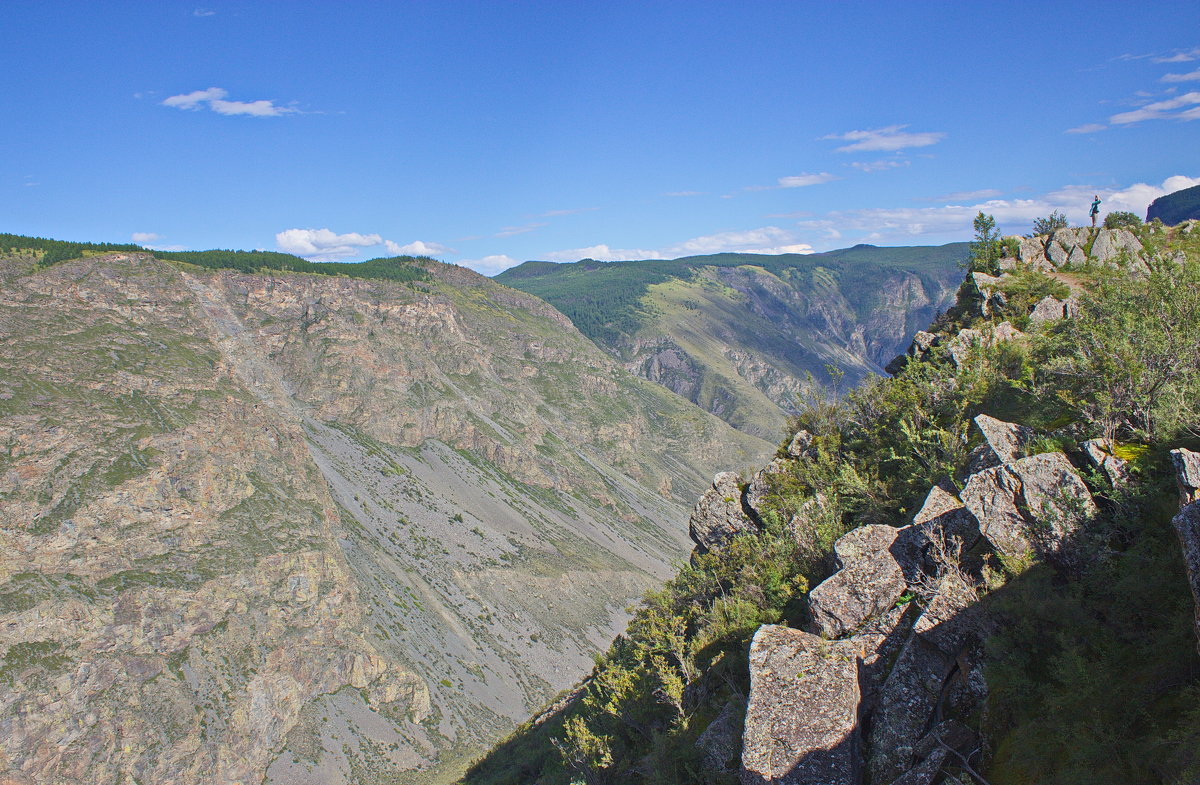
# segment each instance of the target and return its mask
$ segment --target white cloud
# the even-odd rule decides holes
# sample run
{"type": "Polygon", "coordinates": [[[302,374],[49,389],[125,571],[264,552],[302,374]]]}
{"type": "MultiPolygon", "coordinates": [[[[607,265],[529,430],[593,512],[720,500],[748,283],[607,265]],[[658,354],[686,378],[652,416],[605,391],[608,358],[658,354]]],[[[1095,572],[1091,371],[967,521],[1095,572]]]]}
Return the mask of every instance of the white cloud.
{"type": "Polygon", "coordinates": [[[517,260],[509,256],[500,254],[501,255],[490,255],[477,259],[459,260],[456,264],[467,267],[487,276],[495,275],[509,268],[521,263],[517,260]]]}
{"type": "Polygon", "coordinates": [[[1108,126],[1097,123],[1089,123],[1083,125],[1068,129],[1063,133],[1080,134],[1084,134],[1093,133],[1106,130],[1108,126]]]}
{"type": "Polygon", "coordinates": [[[943,140],[947,134],[943,132],[903,132],[907,125],[894,125],[876,129],[851,131],[840,134],[831,134],[820,138],[824,140],[838,140],[852,142],[850,144],[837,148],[838,152],[873,151],[897,151],[912,148],[931,146],[943,140]]]}
{"type": "Polygon", "coordinates": [[[780,177],[777,184],[781,188],[788,188],[803,187],[827,183],[841,178],[827,172],[821,172],[819,173],[803,173],[799,175],[780,177]]]}
{"type": "Polygon", "coordinates": [[[903,159],[881,159],[876,161],[864,162],[852,162],[851,166],[865,173],[868,173],[909,166],[911,161],[903,159]]]}
{"type": "Polygon", "coordinates": [[[138,244],[143,244],[155,242],[157,240],[161,238],[159,234],[151,232],[135,232],[131,234],[131,242],[138,244]]]}
{"type": "Polygon", "coordinates": [[[1200,59],[1200,47],[1195,49],[1180,51],[1168,56],[1154,57],[1152,62],[1159,63],[1171,63],[1188,62],[1200,59]]]}
{"type": "Polygon", "coordinates": [[[857,236],[856,242],[913,242],[922,236],[935,235],[969,237],[973,218],[980,211],[993,215],[1004,232],[1027,233],[1034,218],[1047,216],[1053,211],[1060,211],[1076,226],[1089,222],[1087,214],[1093,195],[1101,196],[1104,212],[1123,210],[1143,216],[1149,203],[1159,196],[1199,184],[1200,178],[1177,175],[1168,178],[1160,185],[1141,183],[1118,189],[1079,185],[1067,186],[1032,199],[987,199],[982,201],[966,200],[962,203],[920,208],[881,208],[831,212],[820,218],[798,222],[800,229],[812,232],[834,233],[835,239],[847,234],[857,236]]]}
{"type": "Polygon", "coordinates": [[[216,14],[216,12],[212,10],[204,8],[196,8],[193,12],[193,16],[198,17],[208,17],[212,16],[216,14]]]}
{"type": "Polygon", "coordinates": [[[171,96],[161,101],[162,105],[172,107],[189,110],[196,110],[201,108],[201,104],[214,100],[224,99],[228,94],[226,90],[215,87],[211,87],[205,90],[200,90],[189,93],[171,96]]]}
{"type": "Polygon", "coordinates": [[[1171,83],[1194,81],[1200,81],[1200,68],[1193,71],[1185,73],[1169,73],[1161,77],[1161,81],[1171,83]]]}
{"type": "Polygon", "coordinates": [[[529,232],[548,225],[543,222],[535,222],[520,226],[514,226],[502,227],[500,231],[493,236],[499,238],[505,238],[529,232]]]}
{"type": "Polygon", "coordinates": [[[813,253],[811,244],[798,242],[794,232],[773,226],[747,230],[722,232],[690,239],[657,249],[626,249],[612,248],[606,244],[559,251],[546,254],[547,260],[559,262],[572,262],[585,258],[590,258],[602,261],[627,261],[647,259],[672,259],[687,256],[721,253],[753,253],[758,254],[813,253]]]}
{"type": "Polygon", "coordinates": [[[340,261],[359,254],[362,248],[383,244],[383,240],[380,235],[355,233],[337,234],[326,228],[320,229],[304,229],[295,228],[285,230],[276,234],[276,244],[280,250],[314,261],[340,261]]]}
{"type": "Polygon", "coordinates": [[[1186,107],[1195,107],[1200,104],[1200,91],[1193,91],[1166,100],[1150,103],[1138,109],[1113,115],[1109,119],[1110,124],[1119,125],[1157,119],[1171,119],[1190,120],[1200,118],[1200,112],[1196,112],[1190,109],[1180,112],[1172,111],[1186,107]]]}
{"type": "Polygon", "coordinates": [[[435,257],[453,253],[452,249],[435,242],[427,243],[419,240],[403,245],[398,244],[390,240],[385,240],[384,244],[386,252],[394,256],[408,255],[415,256],[426,256],[435,257]]]}
{"type": "Polygon", "coordinates": [[[296,113],[297,109],[275,105],[274,101],[263,99],[252,101],[236,101],[226,100],[229,91],[218,87],[211,87],[207,89],[168,97],[161,102],[162,105],[192,111],[196,111],[206,107],[219,114],[230,116],[241,115],[260,117],[270,117],[296,113]]]}

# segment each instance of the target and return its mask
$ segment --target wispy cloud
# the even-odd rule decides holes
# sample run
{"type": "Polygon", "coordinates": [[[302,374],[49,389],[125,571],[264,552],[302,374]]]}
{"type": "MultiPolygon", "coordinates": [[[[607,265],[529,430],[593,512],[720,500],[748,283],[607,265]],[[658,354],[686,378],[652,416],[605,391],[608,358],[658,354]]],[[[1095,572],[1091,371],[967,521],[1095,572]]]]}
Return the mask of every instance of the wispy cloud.
{"type": "Polygon", "coordinates": [[[1200,119],[1200,91],[1193,91],[1166,100],[1149,103],[1137,109],[1112,115],[1109,119],[1109,123],[1113,125],[1122,125],[1150,120],[1165,119],[1182,120],[1186,121],[1200,119]]]}
{"type": "Polygon", "coordinates": [[[202,8],[197,8],[191,13],[195,17],[210,17],[215,15],[216,11],[210,9],[202,8]]]}
{"type": "Polygon", "coordinates": [[[1168,73],[1161,77],[1160,81],[1170,83],[1177,83],[1193,81],[1200,81],[1200,68],[1190,72],[1184,73],[1168,73]]]}
{"type": "Polygon", "coordinates": [[[891,243],[913,242],[924,236],[969,237],[973,218],[980,210],[995,217],[1002,230],[1015,233],[1027,232],[1034,219],[1058,210],[1079,226],[1086,223],[1088,209],[1094,194],[1101,197],[1105,212],[1123,210],[1144,216],[1148,204],[1159,196],[1199,184],[1200,178],[1176,175],[1157,185],[1141,183],[1122,188],[1070,185],[1031,199],[972,199],[936,207],[917,207],[879,208],[830,212],[818,218],[798,222],[797,226],[809,235],[821,234],[827,239],[838,239],[846,235],[853,236],[856,242],[891,243]]]}
{"type": "Polygon", "coordinates": [[[276,244],[281,251],[294,254],[313,261],[341,261],[360,254],[363,248],[383,244],[383,238],[378,234],[362,234],[353,232],[342,234],[338,234],[326,228],[318,229],[309,229],[292,228],[275,234],[276,244]]]}
{"type": "Polygon", "coordinates": [[[436,242],[426,242],[418,240],[402,245],[386,239],[383,244],[387,253],[396,256],[407,255],[436,257],[454,253],[454,250],[436,242]]]}
{"type": "Polygon", "coordinates": [[[206,108],[219,114],[231,116],[242,115],[260,117],[271,117],[297,113],[298,109],[277,105],[271,100],[263,99],[251,101],[227,100],[228,91],[218,87],[211,87],[204,90],[199,90],[168,97],[162,101],[160,105],[191,111],[196,111],[206,108]]]}
{"type": "Polygon", "coordinates": [[[1089,123],[1068,129],[1063,133],[1078,134],[1087,134],[1094,133],[1106,130],[1108,126],[1104,124],[1096,123],[1089,123]]]}
{"type": "Polygon", "coordinates": [[[851,162],[851,166],[860,171],[867,173],[882,171],[908,166],[912,163],[906,159],[880,159],[880,160],[865,162],[859,161],[851,162]]]}
{"type": "Polygon", "coordinates": [[[131,242],[138,244],[144,244],[154,242],[162,238],[157,233],[149,232],[135,232],[131,234],[131,242]]]}
{"type": "Polygon", "coordinates": [[[1180,50],[1169,55],[1152,57],[1153,62],[1158,63],[1171,63],[1190,62],[1200,59],[1200,47],[1187,50],[1180,50]]]}
{"type": "Polygon", "coordinates": [[[524,225],[503,227],[497,232],[493,236],[497,238],[504,238],[527,233],[546,226],[546,222],[533,222],[524,225]]]}
{"type": "Polygon", "coordinates": [[[946,138],[946,132],[906,132],[907,125],[894,125],[870,130],[854,130],[839,134],[830,134],[819,138],[823,140],[837,140],[851,143],[837,148],[837,152],[880,151],[891,152],[934,145],[946,138]]]}
{"type": "Polygon", "coordinates": [[[821,172],[819,173],[803,173],[799,175],[780,177],[778,180],[778,187],[783,188],[789,188],[804,187],[826,183],[841,179],[837,176],[827,172],[821,172]]]}
{"type": "Polygon", "coordinates": [[[614,248],[607,244],[564,250],[550,253],[545,256],[550,261],[573,262],[587,257],[601,261],[626,261],[646,259],[672,259],[687,256],[721,253],[750,253],[774,255],[788,253],[806,254],[813,252],[812,245],[798,241],[794,232],[775,226],[769,226],[754,229],[721,232],[694,238],[655,249],[629,248],[614,248]]]}

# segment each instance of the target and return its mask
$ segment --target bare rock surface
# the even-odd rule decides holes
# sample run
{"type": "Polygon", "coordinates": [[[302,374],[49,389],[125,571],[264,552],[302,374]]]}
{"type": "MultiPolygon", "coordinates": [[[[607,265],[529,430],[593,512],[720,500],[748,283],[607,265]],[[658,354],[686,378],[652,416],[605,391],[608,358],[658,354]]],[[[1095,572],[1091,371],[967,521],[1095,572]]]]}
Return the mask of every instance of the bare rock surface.
{"type": "Polygon", "coordinates": [[[891,608],[907,587],[904,570],[891,551],[898,532],[896,528],[884,525],[867,525],[856,528],[839,539],[833,547],[840,570],[809,592],[810,631],[831,640],[853,632],[869,619],[891,608]]]}
{"type": "Polygon", "coordinates": [[[1200,453],[1181,448],[1170,451],[1172,464],[1176,474],[1176,479],[1182,504],[1187,504],[1200,500],[1200,453]]]}
{"type": "Polygon", "coordinates": [[[740,779],[742,785],[860,785],[862,772],[858,719],[860,695],[858,672],[860,645],[853,641],[831,642],[799,630],[764,624],[755,634],[750,651],[751,688],[745,724],[740,779]]]}
{"type": "Polygon", "coordinates": [[[1034,430],[1024,425],[1006,422],[985,414],[980,414],[972,420],[983,436],[986,443],[991,450],[995,460],[999,464],[1015,461],[1024,455],[1025,450],[1036,434],[1034,430]]]}
{"type": "Polygon", "coordinates": [[[766,511],[765,501],[771,487],[771,476],[786,473],[792,461],[785,459],[776,458],[756,473],[748,484],[744,496],[745,507],[761,522],[766,511]]]}
{"type": "Polygon", "coordinates": [[[1048,295],[1037,303],[1029,315],[1031,323],[1037,324],[1058,321],[1067,317],[1067,306],[1066,302],[1048,295]]]}
{"type": "Polygon", "coordinates": [[[911,524],[898,530],[897,538],[891,549],[904,570],[906,579],[911,584],[919,582],[924,574],[936,574],[939,568],[935,546],[939,540],[948,547],[964,551],[968,549],[977,541],[979,534],[978,522],[958,498],[940,486],[934,486],[929,492],[921,508],[915,515],[911,524]]]}
{"type": "Polygon", "coordinates": [[[1200,500],[1185,505],[1172,521],[1181,545],[1190,586],[1196,606],[1195,626],[1198,638],[1197,646],[1200,651],[1200,500]]]}
{"type": "Polygon", "coordinates": [[[689,532],[692,539],[703,552],[718,549],[732,538],[738,535],[757,531],[757,527],[744,510],[742,504],[742,491],[738,474],[731,472],[721,472],[714,477],[711,488],[699,499],[692,513],[689,523],[689,532]]]}
{"type": "Polygon", "coordinates": [[[999,552],[1005,556],[1022,558],[1030,554],[1043,556],[1055,553],[1070,534],[1087,518],[1095,513],[1096,509],[1086,486],[1063,453],[1045,453],[1017,460],[971,475],[961,494],[964,504],[979,522],[981,535],[999,552]]]}
{"type": "Polygon", "coordinates": [[[740,733],[743,710],[739,704],[731,701],[723,706],[720,712],[698,737],[694,746],[702,752],[702,763],[708,771],[718,773],[734,772],[738,765],[740,733]]]}

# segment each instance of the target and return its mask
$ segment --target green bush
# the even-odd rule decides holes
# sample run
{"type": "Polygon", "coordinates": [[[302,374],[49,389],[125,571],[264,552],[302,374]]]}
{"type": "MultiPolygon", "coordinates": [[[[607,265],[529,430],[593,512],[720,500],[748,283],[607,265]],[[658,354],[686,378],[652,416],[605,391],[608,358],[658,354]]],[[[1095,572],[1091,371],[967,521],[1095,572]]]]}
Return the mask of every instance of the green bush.
{"type": "Polygon", "coordinates": [[[1144,225],[1139,216],[1131,212],[1125,211],[1114,211],[1105,216],[1103,227],[1107,229],[1115,229],[1119,228],[1132,229],[1137,229],[1144,225]]]}
{"type": "Polygon", "coordinates": [[[1035,218],[1033,222],[1033,230],[1030,236],[1035,236],[1049,234],[1059,229],[1068,228],[1069,224],[1064,214],[1054,210],[1048,217],[1043,217],[1035,218]]]}

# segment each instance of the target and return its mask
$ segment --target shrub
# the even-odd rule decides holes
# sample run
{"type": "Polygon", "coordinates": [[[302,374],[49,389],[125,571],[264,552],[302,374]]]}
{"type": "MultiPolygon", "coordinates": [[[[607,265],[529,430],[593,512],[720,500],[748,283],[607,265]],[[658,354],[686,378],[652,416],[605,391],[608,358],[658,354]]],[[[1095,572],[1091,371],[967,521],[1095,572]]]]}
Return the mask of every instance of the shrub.
{"type": "Polygon", "coordinates": [[[1032,236],[1047,234],[1059,229],[1067,228],[1069,224],[1064,214],[1057,211],[1053,211],[1048,217],[1034,219],[1032,236]]]}
{"type": "Polygon", "coordinates": [[[1139,216],[1131,212],[1125,211],[1114,211],[1107,215],[1103,223],[1103,227],[1107,229],[1115,229],[1119,228],[1132,229],[1140,228],[1143,224],[1139,216]]]}

